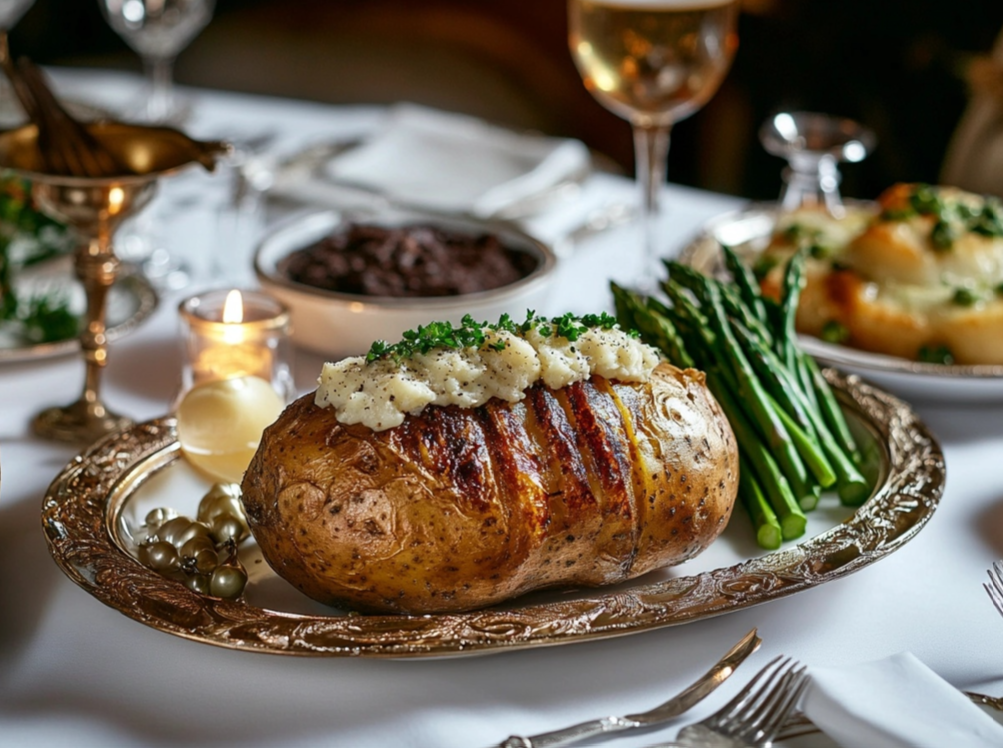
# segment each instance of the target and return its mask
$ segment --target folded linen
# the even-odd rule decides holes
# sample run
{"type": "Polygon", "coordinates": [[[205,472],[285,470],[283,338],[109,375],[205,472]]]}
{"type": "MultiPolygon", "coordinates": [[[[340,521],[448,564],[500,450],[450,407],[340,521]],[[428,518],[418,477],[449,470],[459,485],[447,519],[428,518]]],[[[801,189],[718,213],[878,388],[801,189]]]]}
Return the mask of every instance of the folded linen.
{"type": "Polygon", "coordinates": [[[1003,745],[1003,727],[909,652],[904,652],[881,660],[845,667],[810,669],[811,682],[802,704],[803,711],[826,734],[845,748],[943,748],[949,746],[972,748],[998,748],[1003,745]]]}
{"type": "Polygon", "coordinates": [[[481,218],[516,217],[522,212],[531,212],[535,200],[560,185],[583,179],[589,170],[590,154],[581,141],[513,132],[472,117],[430,109],[411,104],[400,104],[391,109],[383,126],[362,144],[331,159],[325,167],[325,174],[331,181],[365,188],[405,206],[443,212],[472,214],[481,218]]]}

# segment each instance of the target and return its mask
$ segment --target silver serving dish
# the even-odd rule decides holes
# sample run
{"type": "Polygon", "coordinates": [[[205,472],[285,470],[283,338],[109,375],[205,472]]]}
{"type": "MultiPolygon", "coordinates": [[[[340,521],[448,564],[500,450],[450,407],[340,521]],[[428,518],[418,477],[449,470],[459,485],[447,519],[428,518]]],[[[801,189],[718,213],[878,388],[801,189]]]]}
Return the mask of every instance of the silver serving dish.
{"type": "Polygon", "coordinates": [[[697,559],[609,588],[534,593],[494,608],[449,615],[360,615],[319,605],[275,575],[252,543],[240,551],[250,577],[243,599],[232,601],[203,596],[142,566],[135,558],[137,531],[149,509],[166,505],[191,516],[209,485],[182,459],[173,419],[161,418],[108,436],[74,459],[52,482],[43,505],[42,522],[52,557],[70,579],[108,606],[154,629],[208,644],[247,651],[306,656],[427,657],[457,656],[581,642],[699,621],[789,596],[842,577],[881,560],[915,536],[936,511],[945,483],[945,459],[935,439],[907,404],[857,378],[826,370],[865,454],[869,455],[876,487],[868,502],[856,509],[841,506],[834,495],[826,495],[811,514],[805,540],[769,554],[756,546],[747,513],[737,510],[724,534],[697,559]]]}

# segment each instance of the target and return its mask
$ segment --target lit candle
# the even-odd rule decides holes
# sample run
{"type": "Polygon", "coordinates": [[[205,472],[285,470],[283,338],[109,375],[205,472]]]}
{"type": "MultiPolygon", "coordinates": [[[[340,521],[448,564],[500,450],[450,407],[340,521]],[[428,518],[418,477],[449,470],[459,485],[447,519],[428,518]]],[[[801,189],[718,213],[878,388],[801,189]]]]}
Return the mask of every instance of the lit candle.
{"type": "Polygon", "coordinates": [[[287,363],[289,315],[282,303],[257,292],[233,290],[210,292],[184,300],[179,310],[186,327],[186,355],[182,378],[183,396],[176,407],[178,438],[183,452],[190,462],[216,480],[238,483],[258,444],[263,429],[277,418],[292,392],[292,382],[287,363]]]}
{"type": "Polygon", "coordinates": [[[260,294],[233,289],[227,292],[214,292],[190,298],[181,304],[180,312],[188,327],[187,341],[191,380],[187,386],[238,376],[256,376],[271,382],[275,377],[276,356],[288,332],[288,314],[283,306],[276,301],[260,294]]]}

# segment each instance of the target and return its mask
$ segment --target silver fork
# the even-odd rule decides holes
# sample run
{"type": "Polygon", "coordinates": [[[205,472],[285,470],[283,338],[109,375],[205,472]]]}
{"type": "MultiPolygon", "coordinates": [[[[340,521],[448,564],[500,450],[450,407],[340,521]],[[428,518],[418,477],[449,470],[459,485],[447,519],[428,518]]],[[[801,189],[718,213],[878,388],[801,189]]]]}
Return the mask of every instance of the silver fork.
{"type": "Polygon", "coordinates": [[[998,611],[1003,615],[1003,561],[997,560],[993,565],[991,569],[987,571],[991,583],[983,583],[984,587],[998,611]]]}
{"type": "Polygon", "coordinates": [[[702,721],[682,729],[675,741],[657,744],[648,748],[769,748],[795,708],[807,684],[806,669],[795,660],[778,656],[769,663],[722,709],[702,721]]]}

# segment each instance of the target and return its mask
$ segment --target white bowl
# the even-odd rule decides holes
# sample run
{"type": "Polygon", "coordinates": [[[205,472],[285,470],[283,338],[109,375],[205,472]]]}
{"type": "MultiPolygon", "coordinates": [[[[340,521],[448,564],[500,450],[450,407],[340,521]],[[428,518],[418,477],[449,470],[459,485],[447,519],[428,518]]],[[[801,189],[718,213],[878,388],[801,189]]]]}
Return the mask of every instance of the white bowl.
{"type": "Polygon", "coordinates": [[[363,223],[390,227],[418,223],[474,234],[493,233],[508,247],[526,252],[538,258],[538,265],[528,276],[514,283],[484,292],[451,296],[411,298],[379,297],[328,291],[292,281],[277,269],[279,262],[294,251],[310,245],[349,223],[349,219],[334,211],[322,211],[297,218],[269,233],[258,246],[254,259],[255,272],[263,290],[286,304],[290,308],[293,343],[333,358],[365,354],[376,339],[396,343],[404,331],[434,321],[449,321],[457,325],[467,313],[479,321],[495,322],[504,312],[521,321],[529,308],[543,314],[556,267],[556,258],[551,249],[530,236],[507,224],[406,212],[395,212],[358,220],[363,223]]]}

